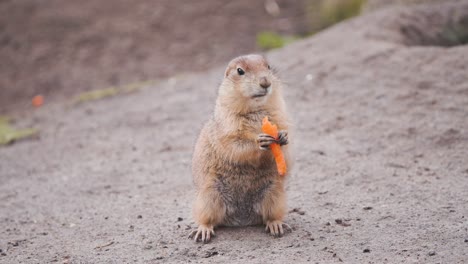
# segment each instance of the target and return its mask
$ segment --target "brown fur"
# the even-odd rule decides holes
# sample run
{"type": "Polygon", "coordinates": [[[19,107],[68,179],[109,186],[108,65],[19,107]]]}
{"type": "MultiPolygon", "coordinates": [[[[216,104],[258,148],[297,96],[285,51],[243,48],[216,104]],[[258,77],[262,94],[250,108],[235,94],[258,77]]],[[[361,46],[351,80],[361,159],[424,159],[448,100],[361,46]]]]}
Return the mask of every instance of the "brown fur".
{"type": "MultiPolygon", "coordinates": [[[[214,115],[204,126],[197,141],[193,156],[192,171],[197,191],[197,195],[193,209],[194,217],[199,226],[195,240],[201,234],[203,242],[209,241],[210,235],[214,233],[213,228],[220,225],[237,226],[266,224],[272,234],[278,235],[282,234],[282,221],[286,212],[286,200],[284,188],[285,177],[279,176],[273,156],[270,150],[260,150],[257,138],[261,133],[261,121],[264,116],[268,116],[271,122],[277,125],[279,130],[288,130],[288,121],[281,92],[281,84],[278,78],[270,71],[266,60],[261,55],[249,55],[234,59],[229,64],[226,70],[224,79],[219,89],[214,115]],[[260,86],[260,82],[271,81],[270,94],[262,97],[253,97],[264,90],[260,86]],[[238,75],[237,68],[245,70],[245,75],[238,75]]],[[[292,165],[289,161],[288,146],[284,145],[282,149],[287,160],[288,168],[292,165]]]]}

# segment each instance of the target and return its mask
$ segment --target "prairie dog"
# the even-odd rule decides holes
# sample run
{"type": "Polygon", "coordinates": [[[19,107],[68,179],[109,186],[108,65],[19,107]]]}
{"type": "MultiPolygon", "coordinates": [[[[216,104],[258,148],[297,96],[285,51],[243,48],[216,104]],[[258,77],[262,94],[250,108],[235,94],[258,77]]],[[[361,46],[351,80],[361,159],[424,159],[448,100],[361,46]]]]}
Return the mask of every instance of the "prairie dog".
{"type": "Polygon", "coordinates": [[[275,236],[282,236],[284,227],[290,229],[283,221],[286,211],[286,200],[284,187],[285,177],[279,175],[274,158],[268,146],[275,142],[281,145],[289,169],[291,165],[288,149],[288,120],[285,109],[285,105],[281,92],[281,82],[274,74],[265,58],[260,55],[247,55],[233,59],[226,69],[222,83],[219,88],[214,114],[201,131],[195,146],[192,162],[192,172],[197,194],[193,209],[194,218],[198,225],[198,229],[192,232],[190,237],[194,237],[196,241],[209,242],[216,226],[243,226],[265,224],[267,232],[275,236]],[[279,127],[279,138],[275,139],[261,131],[262,119],[266,116],[279,127]]]}

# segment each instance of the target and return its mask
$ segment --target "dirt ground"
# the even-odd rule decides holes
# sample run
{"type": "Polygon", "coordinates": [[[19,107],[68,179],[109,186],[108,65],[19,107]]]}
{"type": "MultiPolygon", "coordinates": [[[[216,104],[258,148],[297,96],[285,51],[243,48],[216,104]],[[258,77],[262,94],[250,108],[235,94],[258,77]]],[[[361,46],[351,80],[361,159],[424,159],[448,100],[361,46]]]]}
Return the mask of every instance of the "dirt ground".
{"type": "Polygon", "coordinates": [[[36,126],[42,131],[39,139],[18,142],[0,149],[0,263],[206,263],[305,263],[468,263],[468,45],[455,45],[453,39],[468,20],[468,1],[451,1],[445,4],[381,10],[338,25],[313,37],[266,54],[285,83],[286,100],[296,125],[295,138],[290,139],[296,146],[296,164],[287,187],[290,211],[286,220],[295,230],[276,240],[263,232],[263,227],[219,228],[215,239],[210,244],[197,244],[186,237],[194,227],[190,212],[194,194],[190,171],[191,152],[197,133],[212,112],[217,88],[225,67],[218,67],[201,73],[181,74],[131,94],[71,107],[65,103],[50,104],[20,121],[19,126],[36,126]]]}
{"type": "Polygon", "coordinates": [[[264,6],[264,1],[251,1],[247,0],[229,1],[205,0],[190,4],[186,1],[162,0],[107,0],[95,1],[91,0],[75,1],[47,0],[0,1],[0,86],[0,113],[22,110],[30,110],[30,99],[37,94],[43,94],[48,102],[71,97],[85,91],[136,82],[163,78],[181,72],[201,72],[221,64],[235,56],[257,50],[256,41],[257,33],[269,30],[288,35],[302,35],[308,33],[308,27],[304,0],[277,0],[281,12],[277,16],[269,15],[264,6]]]}

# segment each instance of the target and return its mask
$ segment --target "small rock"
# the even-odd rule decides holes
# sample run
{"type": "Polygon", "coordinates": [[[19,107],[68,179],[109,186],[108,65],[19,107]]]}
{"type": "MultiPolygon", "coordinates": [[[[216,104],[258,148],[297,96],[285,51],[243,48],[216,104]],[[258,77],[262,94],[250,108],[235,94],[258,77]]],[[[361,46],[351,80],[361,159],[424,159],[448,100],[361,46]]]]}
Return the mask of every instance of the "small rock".
{"type": "Polygon", "coordinates": [[[335,219],[335,221],[338,225],[345,226],[343,227],[351,226],[351,224],[346,222],[346,220],[344,221],[341,219],[335,219]]]}
{"type": "Polygon", "coordinates": [[[289,213],[298,213],[300,215],[304,215],[305,213],[305,211],[304,211],[299,208],[295,208],[291,210],[290,209],[289,213]]]}
{"type": "Polygon", "coordinates": [[[142,219],[142,215],[138,215],[137,217],[138,219],[142,219]]]}
{"type": "Polygon", "coordinates": [[[210,251],[206,252],[204,256],[202,257],[206,258],[210,258],[211,257],[220,254],[216,251],[208,252],[210,251]]]}
{"type": "Polygon", "coordinates": [[[15,242],[10,242],[8,243],[14,247],[20,246],[19,245],[18,241],[13,241],[15,242]]]}
{"type": "Polygon", "coordinates": [[[340,218],[337,219],[335,219],[335,223],[336,223],[342,226],[350,226],[351,224],[346,221],[350,221],[345,219],[346,220],[344,220],[340,218]]]}
{"type": "Polygon", "coordinates": [[[465,239],[464,242],[467,243],[468,243],[468,239],[465,239]]]}
{"type": "Polygon", "coordinates": [[[370,206],[369,206],[363,207],[364,210],[370,210],[374,208],[370,206]]]}
{"type": "Polygon", "coordinates": [[[432,256],[436,255],[436,252],[435,251],[431,251],[427,254],[430,256],[432,256]]]}
{"type": "Polygon", "coordinates": [[[177,220],[177,221],[181,222],[179,221],[183,221],[183,218],[182,217],[178,217],[177,220]]]}
{"type": "Polygon", "coordinates": [[[145,245],[144,248],[145,250],[149,250],[152,249],[152,245],[145,245]]]}
{"type": "Polygon", "coordinates": [[[363,250],[363,253],[370,253],[371,251],[371,250],[367,248],[363,250]]]}

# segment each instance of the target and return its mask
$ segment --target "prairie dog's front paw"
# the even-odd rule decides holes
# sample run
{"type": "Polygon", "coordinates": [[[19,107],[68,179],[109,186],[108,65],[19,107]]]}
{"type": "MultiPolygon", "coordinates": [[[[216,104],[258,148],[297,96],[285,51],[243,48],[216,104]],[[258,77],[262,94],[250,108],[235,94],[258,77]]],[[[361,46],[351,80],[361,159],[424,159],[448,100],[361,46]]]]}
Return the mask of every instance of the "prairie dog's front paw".
{"type": "Polygon", "coordinates": [[[282,130],[278,132],[278,137],[277,141],[281,146],[286,145],[289,143],[288,140],[288,132],[286,130],[282,130]]]}
{"type": "Polygon", "coordinates": [[[259,144],[259,148],[263,150],[267,150],[272,143],[276,143],[276,139],[273,137],[267,134],[259,134],[257,138],[257,143],[259,144]]]}

